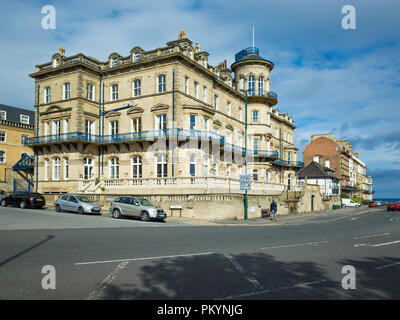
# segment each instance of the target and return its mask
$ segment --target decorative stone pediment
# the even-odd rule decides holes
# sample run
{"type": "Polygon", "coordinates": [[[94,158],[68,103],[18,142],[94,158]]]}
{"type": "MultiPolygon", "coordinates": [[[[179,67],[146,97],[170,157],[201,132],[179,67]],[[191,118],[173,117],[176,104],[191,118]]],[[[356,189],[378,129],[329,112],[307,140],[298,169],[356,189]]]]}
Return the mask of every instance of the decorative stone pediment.
{"type": "Polygon", "coordinates": [[[54,112],[61,111],[63,110],[61,106],[55,105],[48,107],[46,111],[47,112],[54,112]]]}
{"type": "Polygon", "coordinates": [[[44,111],[39,113],[41,114],[39,115],[44,115],[48,114],[57,113],[68,111],[69,111],[73,108],[69,107],[63,108],[62,107],[57,105],[54,105],[49,107],[44,111]]]}
{"type": "Polygon", "coordinates": [[[116,111],[112,111],[107,113],[106,112],[105,117],[108,118],[114,117],[118,117],[122,114],[121,113],[116,111]]]}
{"type": "Polygon", "coordinates": [[[144,111],[145,110],[139,107],[135,106],[133,107],[132,107],[127,110],[127,114],[129,115],[143,113],[144,111]]]}
{"type": "Polygon", "coordinates": [[[228,124],[227,123],[226,128],[233,131],[233,129],[234,129],[232,125],[228,124]]]}
{"type": "Polygon", "coordinates": [[[186,109],[197,110],[202,111],[211,115],[213,115],[215,114],[215,110],[210,108],[203,105],[198,104],[194,105],[185,104],[181,106],[183,107],[181,108],[186,109]]]}
{"type": "Polygon", "coordinates": [[[217,119],[213,120],[214,125],[219,126],[221,127],[222,125],[221,121],[217,119]]]}
{"type": "Polygon", "coordinates": [[[152,107],[151,109],[152,113],[153,111],[168,110],[169,108],[169,106],[164,104],[160,104],[162,103],[158,104],[152,107]]]}

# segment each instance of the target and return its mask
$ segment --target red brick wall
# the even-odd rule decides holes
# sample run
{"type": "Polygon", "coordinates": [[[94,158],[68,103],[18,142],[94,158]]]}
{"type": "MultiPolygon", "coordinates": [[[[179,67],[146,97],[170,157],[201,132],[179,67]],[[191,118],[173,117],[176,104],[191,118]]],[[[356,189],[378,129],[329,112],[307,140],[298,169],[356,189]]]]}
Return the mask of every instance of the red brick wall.
{"type": "MultiPolygon", "coordinates": [[[[341,149],[339,145],[334,141],[330,139],[324,137],[320,137],[309,143],[305,148],[303,152],[303,161],[305,166],[312,162],[315,156],[322,156],[322,164],[325,168],[325,160],[329,160],[331,169],[335,170],[335,176],[340,179],[340,153],[341,149]]],[[[342,162],[342,174],[345,175],[345,170],[343,170],[345,165],[342,162]]]]}

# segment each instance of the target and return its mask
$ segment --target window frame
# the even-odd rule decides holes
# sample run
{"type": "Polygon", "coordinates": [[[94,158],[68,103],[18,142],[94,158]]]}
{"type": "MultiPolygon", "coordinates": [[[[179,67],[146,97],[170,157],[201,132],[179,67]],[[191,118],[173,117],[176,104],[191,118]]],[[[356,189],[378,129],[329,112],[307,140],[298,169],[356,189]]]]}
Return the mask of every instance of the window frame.
{"type": "Polygon", "coordinates": [[[165,74],[161,74],[157,76],[157,93],[162,93],[166,92],[166,76],[165,74]]]}

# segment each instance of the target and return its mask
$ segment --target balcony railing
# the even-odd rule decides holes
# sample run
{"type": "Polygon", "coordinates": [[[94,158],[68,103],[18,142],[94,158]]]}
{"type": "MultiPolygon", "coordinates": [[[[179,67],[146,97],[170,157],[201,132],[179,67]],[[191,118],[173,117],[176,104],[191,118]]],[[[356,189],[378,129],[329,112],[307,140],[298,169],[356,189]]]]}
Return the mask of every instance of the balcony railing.
{"type": "MultiPolygon", "coordinates": [[[[205,176],[194,176],[186,177],[182,177],[145,178],[129,178],[107,179],[100,179],[100,184],[103,184],[105,188],[118,189],[137,187],[144,189],[148,188],[153,189],[155,188],[166,189],[173,187],[186,189],[203,188],[228,189],[240,191],[240,183],[239,179],[223,177],[205,176]]],[[[252,181],[251,186],[252,190],[271,190],[279,192],[282,192],[285,188],[283,184],[260,181],[252,181]]]]}
{"type": "Polygon", "coordinates": [[[257,150],[257,153],[254,149],[253,151],[253,155],[255,156],[264,157],[278,158],[279,156],[278,152],[277,151],[265,150],[257,150]]]}
{"type": "Polygon", "coordinates": [[[254,89],[255,90],[249,90],[248,93],[248,97],[263,97],[272,98],[276,100],[278,99],[278,97],[277,93],[270,91],[262,90],[262,91],[254,89]]]}
{"type": "MultiPolygon", "coordinates": [[[[191,130],[174,128],[174,129],[157,130],[149,131],[135,132],[101,136],[82,132],[75,132],[35,137],[25,138],[23,144],[26,145],[31,145],[48,144],[64,142],[72,142],[76,141],[102,144],[137,141],[153,141],[156,139],[175,137],[179,140],[196,139],[201,140],[214,141],[222,144],[224,149],[245,155],[245,148],[225,142],[225,137],[219,134],[210,131],[202,130],[191,130]]],[[[255,150],[247,149],[247,154],[250,156],[267,157],[278,158],[278,152],[269,150],[255,150]]]]}
{"type": "Polygon", "coordinates": [[[304,163],[299,161],[289,161],[278,159],[274,161],[274,163],[286,166],[287,166],[304,167],[304,163]]]}
{"type": "Polygon", "coordinates": [[[82,132],[72,132],[70,133],[64,133],[35,137],[25,138],[23,142],[25,146],[26,145],[45,144],[49,143],[66,142],[79,141],[96,143],[100,143],[100,138],[98,135],[90,134],[82,132]]]}

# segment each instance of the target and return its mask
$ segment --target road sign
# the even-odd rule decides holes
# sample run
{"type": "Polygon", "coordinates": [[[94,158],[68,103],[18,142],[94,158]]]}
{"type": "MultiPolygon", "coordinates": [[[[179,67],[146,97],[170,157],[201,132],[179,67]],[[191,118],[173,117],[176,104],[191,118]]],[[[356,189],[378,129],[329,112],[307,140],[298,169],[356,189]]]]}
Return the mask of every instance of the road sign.
{"type": "Polygon", "coordinates": [[[240,175],[240,190],[251,190],[251,175],[249,174],[244,174],[240,175]]]}

